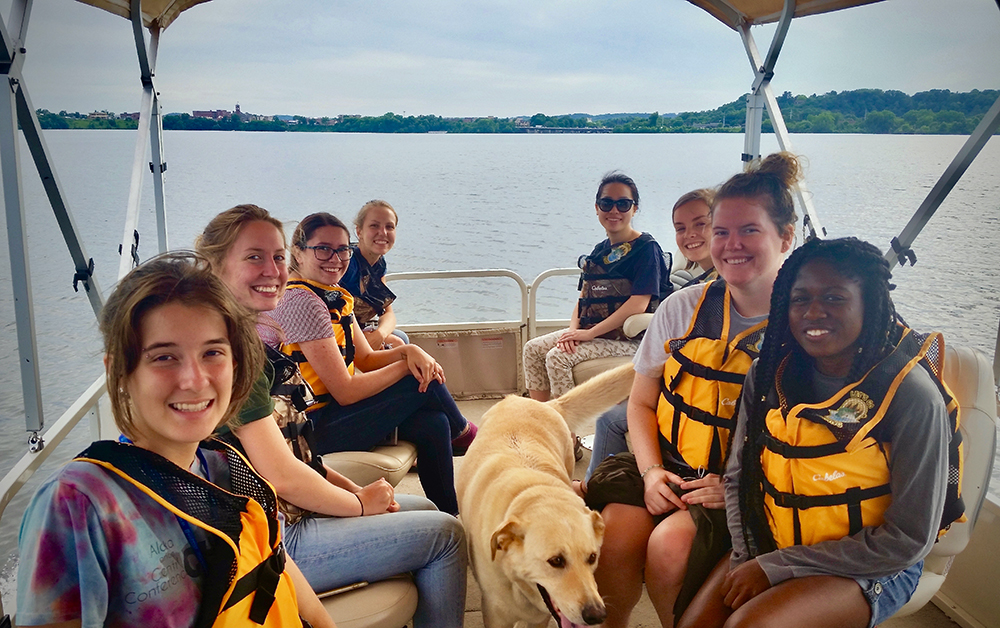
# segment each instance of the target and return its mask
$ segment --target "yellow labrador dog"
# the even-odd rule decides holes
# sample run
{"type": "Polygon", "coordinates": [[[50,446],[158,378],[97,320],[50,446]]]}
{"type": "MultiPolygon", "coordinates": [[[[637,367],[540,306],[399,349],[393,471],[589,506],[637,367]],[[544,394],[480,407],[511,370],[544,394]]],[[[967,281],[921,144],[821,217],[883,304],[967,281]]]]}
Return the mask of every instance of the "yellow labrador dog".
{"type": "Polygon", "coordinates": [[[596,376],[557,399],[545,403],[511,395],[485,413],[477,437],[463,460],[456,482],[461,516],[468,537],[473,570],[482,591],[485,628],[545,627],[551,614],[561,626],[602,624],[607,612],[593,580],[605,528],[600,514],[589,510],[571,488],[571,476],[575,464],[571,431],[627,397],[634,375],[631,363],[596,376]]]}

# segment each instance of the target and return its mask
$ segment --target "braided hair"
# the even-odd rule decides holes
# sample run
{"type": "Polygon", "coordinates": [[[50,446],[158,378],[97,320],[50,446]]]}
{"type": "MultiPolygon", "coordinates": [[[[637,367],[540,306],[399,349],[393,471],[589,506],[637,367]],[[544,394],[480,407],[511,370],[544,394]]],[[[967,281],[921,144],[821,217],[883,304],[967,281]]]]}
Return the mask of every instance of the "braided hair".
{"type": "Polygon", "coordinates": [[[742,444],[742,466],[739,490],[739,502],[744,535],[752,552],[756,555],[774,551],[775,544],[764,508],[761,456],[763,446],[757,437],[766,429],[765,422],[769,409],[768,398],[774,388],[778,367],[789,354],[810,365],[812,360],[794,339],[790,331],[788,314],[791,289],[805,263],[820,260],[830,263],[842,276],[860,282],[864,309],[863,329],[857,340],[860,351],[854,358],[848,377],[849,381],[857,381],[890,351],[899,341],[901,333],[898,316],[889,294],[892,288],[889,264],[875,246],[853,237],[829,240],[814,239],[806,243],[791,254],[779,271],[772,290],[768,323],[755,371],[754,386],[755,393],[747,412],[746,438],[742,444]]]}

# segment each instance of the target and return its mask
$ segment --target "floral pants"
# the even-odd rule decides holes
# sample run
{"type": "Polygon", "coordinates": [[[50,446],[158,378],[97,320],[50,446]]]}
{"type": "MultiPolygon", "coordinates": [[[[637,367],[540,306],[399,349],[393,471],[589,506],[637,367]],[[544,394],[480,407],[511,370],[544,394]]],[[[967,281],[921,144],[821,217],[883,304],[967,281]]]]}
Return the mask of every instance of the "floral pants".
{"type": "Polygon", "coordinates": [[[598,338],[578,344],[573,354],[567,353],[556,347],[557,340],[567,330],[559,330],[533,339],[527,342],[523,349],[523,357],[525,384],[528,390],[549,391],[553,399],[575,387],[572,370],[574,366],[585,361],[597,358],[623,356],[628,357],[634,355],[639,345],[639,341],[626,341],[598,338]]]}

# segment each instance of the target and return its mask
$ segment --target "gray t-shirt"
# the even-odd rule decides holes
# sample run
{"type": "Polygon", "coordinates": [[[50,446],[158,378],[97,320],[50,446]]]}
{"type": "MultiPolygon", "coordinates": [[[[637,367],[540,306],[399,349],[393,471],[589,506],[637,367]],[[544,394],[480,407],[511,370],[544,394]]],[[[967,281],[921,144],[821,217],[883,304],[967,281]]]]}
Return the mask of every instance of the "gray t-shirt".
{"type": "MultiPolygon", "coordinates": [[[[682,337],[691,326],[697,304],[703,292],[709,287],[705,284],[699,284],[679,290],[673,293],[659,305],[649,325],[633,360],[637,372],[650,378],[660,378],[663,374],[663,367],[667,358],[665,343],[670,340],[682,337]]],[[[731,304],[730,309],[730,334],[728,340],[765,320],[767,315],[749,318],[741,316],[731,304]]]]}
{"type": "MultiPolygon", "coordinates": [[[[935,383],[926,371],[919,366],[912,369],[902,381],[882,421],[891,444],[889,465],[892,501],[885,513],[883,525],[865,528],[854,535],[809,546],[795,545],[759,556],[757,560],[772,585],[793,578],[817,575],[834,575],[852,578],[876,578],[896,573],[912,566],[928,554],[936,539],[945,501],[948,466],[949,427],[946,408],[935,383]]],[[[748,559],[738,502],[742,449],[746,428],[746,413],[753,397],[755,361],[748,374],[724,481],[727,518],[733,544],[732,566],[740,564],[748,559]]],[[[816,390],[836,391],[838,383],[813,371],[816,390]]],[[[849,382],[840,380],[841,387],[849,382]]]]}

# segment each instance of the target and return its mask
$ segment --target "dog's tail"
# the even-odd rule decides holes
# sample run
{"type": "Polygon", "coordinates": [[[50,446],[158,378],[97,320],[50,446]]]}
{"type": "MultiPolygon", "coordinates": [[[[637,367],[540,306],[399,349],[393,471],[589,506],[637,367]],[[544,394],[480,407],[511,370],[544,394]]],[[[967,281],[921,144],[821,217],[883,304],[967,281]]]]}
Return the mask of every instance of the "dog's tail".
{"type": "Polygon", "coordinates": [[[626,399],[630,393],[634,376],[633,364],[630,362],[613,369],[603,372],[555,399],[546,403],[562,415],[572,430],[579,430],[587,419],[594,419],[606,410],[626,399]]]}

